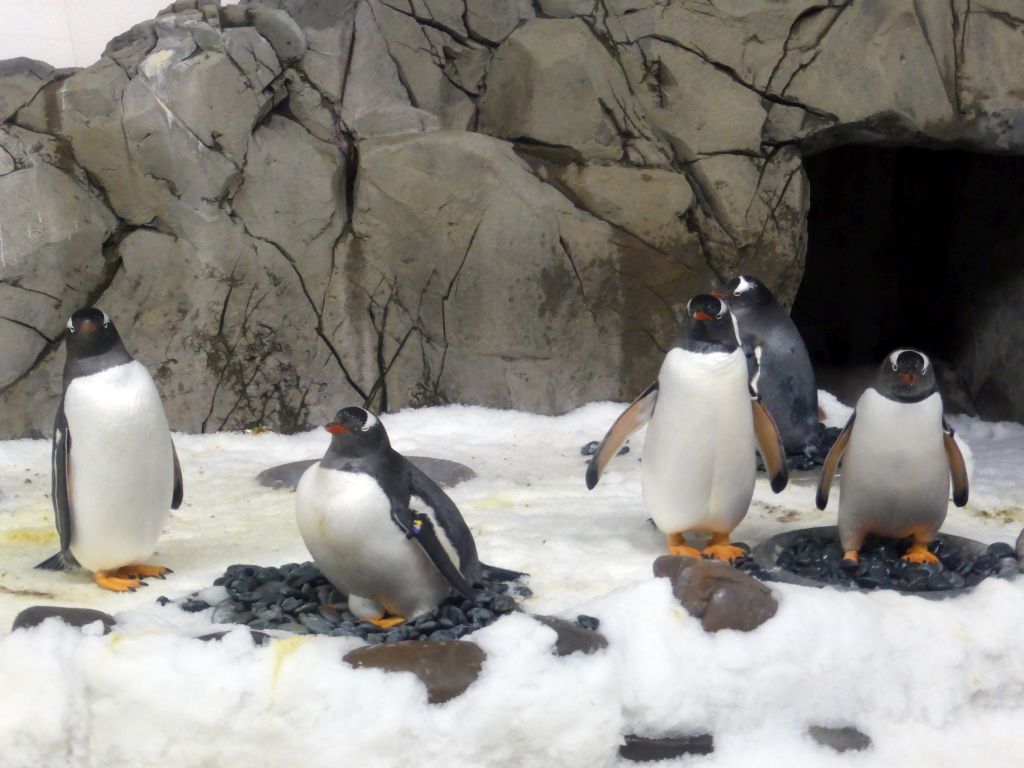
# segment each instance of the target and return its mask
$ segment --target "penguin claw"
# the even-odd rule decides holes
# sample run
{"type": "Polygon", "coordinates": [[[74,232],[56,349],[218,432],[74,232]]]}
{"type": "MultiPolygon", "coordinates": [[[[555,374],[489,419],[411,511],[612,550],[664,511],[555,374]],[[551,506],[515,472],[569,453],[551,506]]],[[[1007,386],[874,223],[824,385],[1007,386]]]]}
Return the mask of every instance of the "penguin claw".
{"type": "Polygon", "coordinates": [[[704,548],[703,554],[715,559],[731,563],[734,560],[747,554],[743,549],[734,545],[726,543],[709,545],[704,548]]]}
{"type": "Polygon", "coordinates": [[[116,572],[98,571],[93,574],[94,582],[100,587],[111,591],[122,592],[135,592],[139,587],[148,586],[138,579],[128,578],[119,577],[116,572]]]}
{"type": "Polygon", "coordinates": [[[920,543],[914,543],[908,551],[901,557],[904,561],[921,564],[933,564],[939,562],[939,558],[928,550],[926,544],[920,543]]]}
{"type": "Polygon", "coordinates": [[[122,567],[113,572],[114,576],[118,578],[136,580],[140,581],[145,578],[153,577],[161,579],[165,579],[165,574],[173,573],[172,569],[157,565],[135,564],[122,567]]]}
{"type": "Polygon", "coordinates": [[[701,551],[694,547],[684,544],[680,545],[668,545],[668,555],[683,556],[695,558],[701,558],[701,551]]]}

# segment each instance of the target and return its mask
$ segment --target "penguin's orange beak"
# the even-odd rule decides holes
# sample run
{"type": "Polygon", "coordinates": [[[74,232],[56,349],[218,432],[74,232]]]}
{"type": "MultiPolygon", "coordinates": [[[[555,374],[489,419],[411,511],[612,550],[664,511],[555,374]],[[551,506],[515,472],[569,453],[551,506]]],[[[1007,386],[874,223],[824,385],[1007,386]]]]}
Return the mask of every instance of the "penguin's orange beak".
{"type": "Polygon", "coordinates": [[[714,291],[709,294],[715,297],[720,299],[724,298],[724,294],[722,292],[718,291],[714,291]]]}
{"type": "Polygon", "coordinates": [[[713,319],[710,315],[702,311],[698,311],[698,312],[694,314],[694,319],[701,321],[709,321],[713,319]]]}
{"type": "Polygon", "coordinates": [[[343,434],[350,433],[348,429],[342,425],[336,422],[333,422],[326,425],[325,428],[326,431],[332,434],[343,434]]]}
{"type": "Polygon", "coordinates": [[[910,372],[905,373],[899,373],[900,378],[902,378],[907,385],[912,386],[916,383],[918,377],[916,373],[910,372]]]}
{"type": "Polygon", "coordinates": [[[84,333],[91,333],[97,331],[97,326],[93,321],[89,320],[85,320],[79,325],[79,330],[84,333]]]}

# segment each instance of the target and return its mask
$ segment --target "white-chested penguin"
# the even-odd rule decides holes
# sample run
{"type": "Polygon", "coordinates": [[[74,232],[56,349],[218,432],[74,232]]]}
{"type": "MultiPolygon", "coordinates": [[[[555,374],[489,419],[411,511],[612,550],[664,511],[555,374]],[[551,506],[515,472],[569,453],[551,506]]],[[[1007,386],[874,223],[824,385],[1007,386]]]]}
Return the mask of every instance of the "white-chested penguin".
{"type": "Polygon", "coordinates": [[[74,312],[67,325],[63,393],[55,421],[52,455],[52,498],[61,551],[36,567],[55,570],[83,567],[91,572],[97,585],[113,591],[129,591],[143,585],[141,579],[152,576],[163,577],[170,569],[142,563],[153,553],[171,508],[178,509],[183,499],[182,475],[159,394],[149,371],[128,353],[111,319],[99,309],[90,307],[74,312]]]}
{"type": "Polygon", "coordinates": [[[941,396],[937,390],[933,368],[926,354],[914,349],[897,349],[883,361],[874,386],[867,389],[857,402],[855,410],[825,460],[815,502],[820,510],[826,507],[834,473],[842,460],[838,522],[840,540],[846,559],[857,561],[865,537],[871,533],[893,538],[912,537],[913,543],[903,559],[913,562],[938,562],[928,548],[946,517],[952,475],[954,504],[965,506],[969,491],[966,467],[951,426],[944,419],[941,396]]]}
{"type": "Polygon", "coordinates": [[[766,407],[774,418],[787,453],[799,454],[812,444],[820,432],[816,382],[810,358],[801,335],[789,315],[768,288],[754,276],[742,275],[730,281],[719,295],[726,301],[735,319],[740,342],[747,357],[751,378],[758,377],[755,386],[766,407]]]}
{"type": "Polygon", "coordinates": [[[473,537],[454,503],[431,479],[392,448],[384,427],[375,416],[362,408],[350,407],[337,412],[335,419],[324,428],[333,436],[323,459],[305,472],[298,485],[296,499],[297,522],[303,540],[323,575],[349,598],[349,609],[358,617],[386,628],[434,609],[454,591],[467,598],[474,598],[473,583],[480,580],[481,570],[473,537]]]}
{"type": "Polygon", "coordinates": [[[730,543],[730,534],[748,512],[755,482],[755,447],[759,447],[770,475],[772,490],[780,493],[788,479],[783,448],[775,423],[750,385],[746,358],[739,345],[733,320],[725,302],[711,294],[694,296],[687,305],[687,317],[654,382],[620,416],[603,439],[588,467],[586,478],[588,488],[594,488],[607,464],[630,435],[648,423],[641,471],[644,506],[658,528],[668,536],[668,553],[700,557],[701,551],[686,543],[685,534],[692,531],[711,534],[703,553],[729,562],[743,552],[730,543]]]}

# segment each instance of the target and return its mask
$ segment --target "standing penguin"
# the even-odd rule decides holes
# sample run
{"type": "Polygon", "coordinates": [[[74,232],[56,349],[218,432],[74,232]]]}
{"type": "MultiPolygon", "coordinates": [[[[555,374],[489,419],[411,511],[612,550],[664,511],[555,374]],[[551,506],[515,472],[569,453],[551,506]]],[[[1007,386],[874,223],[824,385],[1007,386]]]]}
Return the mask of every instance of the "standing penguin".
{"type": "Polygon", "coordinates": [[[954,502],[959,508],[967,504],[969,489],[965,462],[954,438],[954,429],[944,420],[942,401],[936,387],[934,371],[926,354],[914,349],[896,349],[883,362],[874,386],[867,389],[857,402],[856,408],[826,458],[815,501],[820,510],[826,507],[834,473],[842,459],[841,489],[838,518],[840,540],[846,560],[858,561],[861,544],[870,532],[892,538],[913,537],[913,544],[902,559],[918,563],[938,562],[927,546],[935,538],[946,515],[951,475],[954,502]]]}
{"type": "Polygon", "coordinates": [[[475,596],[472,584],[480,580],[481,569],[472,535],[454,503],[430,478],[394,450],[380,421],[363,408],[349,407],[337,412],[335,419],[324,428],[333,436],[323,459],[305,472],[298,485],[296,499],[297,522],[303,540],[324,577],[348,596],[349,609],[358,617],[383,627],[393,626],[435,608],[454,591],[471,600],[475,596]]]}
{"type": "Polygon", "coordinates": [[[809,355],[801,335],[788,314],[767,287],[756,278],[745,274],[730,281],[719,295],[727,302],[736,322],[738,336],[748,360],[750,375],[766,407],[775,419],[787,453],[800,454],[809,446],[813,446],[820,432],[816,382],[809,355]]]}
{"type": "Polygon", "coordinates": [[[61,551],[36,567],[55,571],[80,567],[90,570],[97,586],[116,591],[131,591],[144,585],[141,579],[152,576],[163,577],[170,569],[141,562],[153,553],[171,508],[178,509],[183,499],[182,475],[159,394],[147,369],[129,355],[111,319],[99,309],[90,307],[74,312],[67,325],[63,391],[55,422],[52,455],[52,498],[61,551]]]}
{"type": "Polygon", "coordinates": [[[727,303],[711,294],[694,296],[687,305],[687,318],[656,379],[613,424],[589,464],[585,480],[589,489],[595,487],[603,470],[629,436],[649,422],[642,462],[642,485],[645,508],[659,529],[668,535],[668,553],[699,557],[702,552],[686,543],[685,534],[692,531],[712,534],[703,554],[729,561],[744,553],[730,543],[730,534],[748,512],[755,482],[755,446],[759,447],[770,474],[772,488],[777,494],[786,486],[788,478],[783,448],[775,423],[749,383],[747,366],[727,303]]]}

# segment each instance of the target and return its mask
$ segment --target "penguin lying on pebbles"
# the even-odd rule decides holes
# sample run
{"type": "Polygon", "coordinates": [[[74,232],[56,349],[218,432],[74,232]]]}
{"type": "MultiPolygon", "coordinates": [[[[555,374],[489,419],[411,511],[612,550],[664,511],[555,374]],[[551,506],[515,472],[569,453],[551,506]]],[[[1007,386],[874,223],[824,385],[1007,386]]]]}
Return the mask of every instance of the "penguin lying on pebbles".
{"type": "Polygon", "coordinates": [[[738,338],[748,359],[751,378],[758,376],[756,387],[766,407],[774,417],[787,453],[800,455],[807,449],[825,451],[816,445],[821,431],[816,382],[809,355],[801,335],[788,314],[769,289],[755,277],[744,275],[732,279],[721,292],[712,294],[724,299],[736,321],[738,338]]]}
{"type": "Polygon", "coordinates": [[[333,436],[323,459],[305,472],[298,485],[296,499],[297,522],[303,540],[323,575],[347,596],[350,612],[381,627],[390,627],[434,609],[454,591],[468,599],[474,599],[473,583],[481,579],[481,567],[473,538],[456,505],[433,481],[392,448],[384,427],[375,416],[362,408],[350,407],[337,412],[335,419],[324,428],[333,436]]]}
{"type": "Polygon", "coordinates": [[[712,534],[702,553],[729,562],[745,552],[730,543],[730,534],[748,512],[755,482],[755,446],[759,447],[769,472],[772,489],[778,494],[788,482],[783,445],[773,419],[750,384],[746,359],[739,343],[733,318],[725,301],[711,294],[694,296],[687,305],[687,318],[656,379],[614,423],[589,463],[586,476],[587,488],[594,489],[605,467],[628,437],[649,422],[642,460],[642,485],[645,508],[657,527],[668,536],[668,553],[700,557],[702,552],[687,544],[685,534],[692,531],[712,534]]]}
{"type": "Polygon", "coordinates": [[[935,538],[945,518],[952,475],[954,505],[961,507],[967,503],[969,490],[965,462],[954,438],[953,428],[944,420],[942,400],[936,386],[933,368],[927,355],[915,349],[896,349],[883,361],[874,386],[866,390],[825,460],[815,502],[820,510],[826,508],[833,476],[841,460],[843,465],[838,517],[839,535],[845,559],[857,561],[865,537],[870,533],[893,538],[913,537],[913,544],[902,559],[916,563],[934,563],[939,561],[927,546],[935,538]]]}
{"type": "Polygon", "coordinates": [[[178,509],[183,499],[182,475],[159,394],[150,373],[128,353],[111,319],[99,309],[90,307],[74,312],[67,325],[63,391],[55,422],[52,455],[52,498],[61,551],[35,567],[50,570],[84,568],[90,571],[97,586],[116,591],[135,591],[146,577],[162,577],[171,570],[157,565],[145,565],[141,562],[152,554],[171,509],[178,509]]]}

